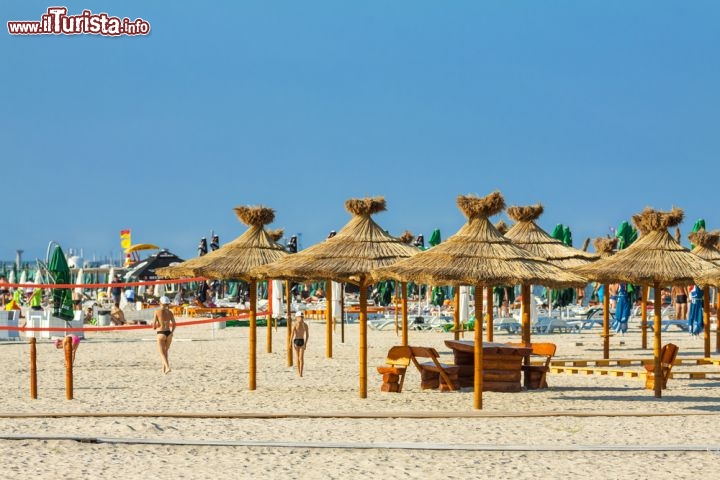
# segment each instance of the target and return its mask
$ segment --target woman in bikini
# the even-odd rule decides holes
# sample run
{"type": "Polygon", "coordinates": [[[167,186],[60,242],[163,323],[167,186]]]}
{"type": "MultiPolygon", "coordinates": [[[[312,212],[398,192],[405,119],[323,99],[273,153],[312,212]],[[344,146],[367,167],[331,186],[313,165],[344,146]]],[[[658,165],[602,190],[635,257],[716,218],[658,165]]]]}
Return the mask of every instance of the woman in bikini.
{"type": "Polygon", "coordinates": [[[169,364],[168,352],[172,341],[174,331],[176,327],[176,323],[172,311],[169,310],[170,300],[167,296],[162,296],[160,299],[161,308],[155,311],[153,323],[153,329],[155,329],[157,334],[157,342],[160,353],[163,366],[162,371],[166,374],[171,371],[169,364]]]}
{"type": "Polygon", "coordinates": [[[297,356],[297,368],[299,376],[303,377],[304,358],[304,354],[309,337],[309,327],[304,321],[302,312],[297,311],[296,314],[296,319],[292,327],[291,336],[297,356]]]}

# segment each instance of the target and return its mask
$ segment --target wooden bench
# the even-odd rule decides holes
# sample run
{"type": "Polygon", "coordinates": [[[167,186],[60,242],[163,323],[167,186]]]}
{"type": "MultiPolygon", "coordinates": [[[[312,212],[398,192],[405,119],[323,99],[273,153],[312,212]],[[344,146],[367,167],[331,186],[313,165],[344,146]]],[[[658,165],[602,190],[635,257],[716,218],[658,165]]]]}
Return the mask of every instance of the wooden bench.
{"type": "Polygon", "coordinates": [[[393,346],[388,352],[385,365],[376,367],[378,371],[383,377],[383,381],[381,388],[381,392],[392,392],[401,393],[407,368],[411,362],[412,354],[410,347],[404,346],[393,346]]]}
{"type": "MultiPolygon", "coordinates": [[[[662,389],[665,389],[667,384],[667,379],[669,378],[671,370],[679,349],[676,344],[668,343],[662,347],[660,356],[662,389]]],[[[656,372],[654,372],[654,364],[644,365],[645,370],[647,371],[645,388],[650,389],[655,389],[655,382],[656,372]]]]}
{"type": "Polygon", "coordinates": [[[458,376],[461,368],[455,365],[444,364],[439,361],[439,354],[434,348],[426,347],[410,347],[412,354],[411,359],[420,372],[421,376],[421,389],[438,388],[442,391],[448,391],[457,390],[459,386],[458,376]],[[429,358],[430,361],[419,363],[417,358],[429,358]]]}
{"type": "MultiPolygon", "coordinates": [[[[543,357],[544,361],[539,364],[534,364],[524,365],[521,367],[524,374],[524,385],[528,390],[548,388],[546,380],[547,373],[550,371],[550,363],[556,351],[556,345],[552,343],[530,343],[532,350],[531,356],[543,357]]],[[[514,343],[510,345],[522,346],[522,343],[514,343]]]]}

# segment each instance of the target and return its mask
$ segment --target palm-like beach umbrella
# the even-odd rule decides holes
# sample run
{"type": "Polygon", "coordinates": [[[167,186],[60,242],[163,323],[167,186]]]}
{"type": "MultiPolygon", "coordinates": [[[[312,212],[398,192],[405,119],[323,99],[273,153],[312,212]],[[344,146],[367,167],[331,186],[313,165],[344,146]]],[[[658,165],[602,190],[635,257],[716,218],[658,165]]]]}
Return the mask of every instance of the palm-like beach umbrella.
{"type": "MultiPolygon", "coordinates": [[[[56,245],[54,249],[48,265],[48,270],[53,284],[67,284],[71,283],[71,272],[64,254],[60,246],[56,245]]],[[[68,320],[74,319],[73,310],[71,289],[65,288],[53,289],[53,315],[68,320]]]]}
{"type": "MultiPolygon", "coordinates": [[[[687,285],[695,283],[695,279],[712,272],[714,265],[692,253],[677,242],[668,232],[668,228],[674,227],[681,223],[683,218],[683,211],[675,207],[669,212],[663,212],[647,208],[642,213],[633,216],[633,223],[642,234],[632,245],[610,257],[602,259],[594,263],[572,269],[573,271],[589,278],[606,283],[621,281],[644,285],[652,285],[655,291],[654,328],[654,337],[655,373],[661,372],[660,360],[661,338],[661,316],[660,312],[661,298],[660,290],[662,285],[673,284],[687,285]]],[[[662,381],[655,381],[655,397],[661,397],[662,381]]]]}
{"type": "Polygon", "coordinates": [[[383,197],[352,199],[345,201],[345,208],[354,216],[336,235],[295,254],[271,264],[264,265],[253,270],[255,274],[265,278],[279,278],[302,281],[307,280],[331,280],[339,282],[348,282],[360,286],[360,398],[367,398],[367,286],[380,279],[372,273],[374,269],[392,264],[399,259],[406,258],[416,253],[417,249],[388,234],[370,216],[385,210],[386,205],[383,197]]]}
{"type": "MultiPolygon", "coordinates": [[[[374,275],[399,280],[442,285],[475,285],[475,354],[474,405],[476,409],[482,408],[482,310],[481,287],[502,284],[547,284],[561,286],[586,283],[585,279],[562,270],[514,245],[494,228],[487,218],[503,210],[505,202],[499,191],[485,197],[460,196],[457,201],[458,207],[468,219],[467,223],[455,234],[438,246],[384,268],[375,269],[374,275]]],[[[529,296],[525,296],[522,302],[529,302],[529,296]]]]}
{"type": "MultiPolygon", "coordinates": [[[[505,235],[512,243],[525,249],[534,256],[542,259],[562,269],[566,269],[589,263],[597,259],[596,255],[567,246],[561,241],[550,236],[534,222],[542,215],[544,210],[541,204],[532,206],[512,206],[507,209],[508,215],[516,222],[505,235]]],[[[524,340],[529,343],[530,339],[530,322],[522,325],[524,340]]],[[[522,295],[523,299],[530,296],[530,285],[526,283],[523,287],[522,295]]]]}
{"type": "Polygon", "coordinates": [[[248,282],[250,297],[249,364],[249,390],[256,390],[256,312],[257,288],[256,277],[251,272],[255,267],[273,262],[289,255],[282,246],[276,243],[264,229],[264,225],[271,223],[275,216],[274,210],[266,207],[240,206],[233,209],[242,222],[248,226],[247,231],[234,240],[207,254],[170,267],[163,268],[156,271],[159,276],[170,278],[197,276],[222,280],[240,280],[248,282]]]}

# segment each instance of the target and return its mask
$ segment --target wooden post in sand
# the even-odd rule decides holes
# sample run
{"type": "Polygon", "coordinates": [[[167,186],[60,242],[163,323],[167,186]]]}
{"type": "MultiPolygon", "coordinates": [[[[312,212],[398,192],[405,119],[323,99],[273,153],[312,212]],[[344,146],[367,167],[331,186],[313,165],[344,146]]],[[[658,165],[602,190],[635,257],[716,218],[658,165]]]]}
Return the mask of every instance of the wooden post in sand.
{"type": "Polygon", "coordinates": [[[36,337],[31,337],[29,341],[30,347],[30,395],[31,399],[37,399],[37,377],[36,354],[36,337]]]}
{"type": "Polygon", "coordinates": [[[661,332],[662,328],[661,313],[661,294],[660,285],[657,281],[654,285],[654,370],[655,377],[654,382],[655,398],[662,398],[662,387],[664,382],[661,364],[661,332]]]}
{"type": "Polygon", "coordinates": [[[705,358],[710,357],[710,300],[710,288],[706,285],[703,289],[703,321],[704,329],[703,333],[704,347],[704,354],[705,358]]]}
{"type": "Polygon", "coordinates": [[[400,335],[399,334],[399,301],[398,290],[399,284],[396,280],[394,284],[395,288],[394,302],[395,332],[396,336],[400,335]]]}
{"type": "Polygon", "coordinates": [[[454,306],[453,319],[454,323],[453,327],[454,333],[454,340],[459,340],[460,336],[460,295],[459,293],[460,287],[456,286],[454,294],[454,306]]]}
{"type": "Polygon", "coordinates": [[[268,307],[266,319],[267,321],[267,340],[266,338],[267,353],[272,353],[272,321],[273,313],[272,307],[273,301],[272,280],[268,279],[267,281],[268,291],[267,289],[268,303],[268,307]]]}
{"type": "Polygon", "coordinates": [[[603,359],[609,359],[609,340],[610,336],[609,329],[609,296],[610,298],[609,289],[609,284],[603,284],[603,335],[602,333],[603,340],[603,359]]]}
{"type": "Polygon", "coordinates": [[[359,317],[359,366],[360,398],[367,398],[367,294],[365,280],[364,276],[361,275],[359,285],[360,290],[359,295],[360,310],[359,317]]]}
{"type": "Polygon", "coordinates": [[[716,316],[716,353],[720,353],[720,290],[716,296],[717,303],[716,308],[717,315],[716,316]]]}
{"type": "Polygon", "coordinates": [[[402,345],[407,347],[408,343],[408,318],[407,297],[407,293],[408,287],[407,282],[401,282],[402,295],[401,299],[402,317],[402,345]]]}
{"type": "Polygon", "coordinates": [[[646,285],[642,285],[641,288],[641,349],[647,349],[647,299],[648,289],[646,285]]]}
{"type": "Polygon", "coordinates": [[[483,370],[483,354],[482,327],[482,286],[476,284],[474,293],[475,309],[474,340],[474,394],[473,405],[474,409],[478,410],[482,409],[483,370]]]}
{"type": "Polygon", "coordinates": [[[73,347],[72,342],[72,337],[68,335],[65,337],[63,345],[64,347],[65,364],[66,370],[65,380],[66,392],[66,400],[73,400],[73,357],[72,351],[73,347]]]}
{"type": "Polygon", "coordinates": [[[257,282],[253,280],[249,282],[250,309],[249,316],[249,390],[254,391],[256,388],[256,346],[257,324],[256,320],[257,286],[257,282]]]}
{"type": "Polygon", "coordinates": [[[521,319],[522,339],[521,337],[522,343],[526,346],[530,344],[530,332],[531,328],[530,321],[530,307],[531,303],[530,298],[531,290],[529,284],[523,284],[521,287],[522,315],[521,319]]]}
{"type": "Polygon", "coordinates": [[[331,359],[333,354],[332,349],[332,336],[333,330],[332,325],[333,321],[332,316],[332,281],[326,281],[325,286],[326,310],[326,357],[331,359]]]}
{"type": "Polygon", "coordinates": [[[286,300],[287,304],[286,313],[287,339],[286,338],[287,360],[287,366],[292,367],[293,365],[293,361],[292,342],[291,338],[292,322],[292,314],[291,310],[292,300],[292,296],[290,286],[290,282],[286,280],[285,284],[286,292],[286,300]]]}
{"type": "Polygon", "coordinates": [[[487,338],[488,342],[493,342],[493,333],[494,329],[493,324],[493,288],[488,285],[486,295],[486,316],[487,334],[487,338]]]}

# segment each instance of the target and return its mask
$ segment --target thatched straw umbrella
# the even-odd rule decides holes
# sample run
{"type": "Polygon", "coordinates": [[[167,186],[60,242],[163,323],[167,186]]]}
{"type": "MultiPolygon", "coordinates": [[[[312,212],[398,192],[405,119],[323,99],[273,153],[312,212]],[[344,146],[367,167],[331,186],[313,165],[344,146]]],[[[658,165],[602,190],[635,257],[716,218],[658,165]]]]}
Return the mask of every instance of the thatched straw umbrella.
{"type": "MultiPolygon", "coordinates": [[[[604,293],[603,298],[603,359],[609,359],[609,339],[610,335],[609,330],[609,285],[604,283],[603,288],[604,293]]],[[[602,258],[608,258],[613,254],[617,246],[618,242],[618,238],[610,238],[600,237],[595,239],[593,243],[596,253],[602,258]]]]}
{"type": "MultiPolygon", "coordinates": [[[[516,222],[504,236],[509,239],[515,244],[527,250],[537,257],[545,260],[562,269],[566,269],[589,263],[598,259],[597,255],[567,246],[559,240],[552,237],[535,223],[544,211],[543,205],[537,204],[533,206],[512,206],[507,209],[508,215],[516,222]]],[[[530,296],[530,284],[523,286],[522,297],[530,296]]],[[[523,324],[523,334],[529,338],[529,324],[523,324]]],[[[548,310],[552,309],[552,300],[548,297],[548,310]]]]}
{"type": "MultiPolygon", "coordinates": [[[[360,347],[360,398],[367,398],[367,287],[377,279],[371,272],[376,268],[391,264],[400,259],[409,257],[418,252],[416,248],[403,243],[387,233],[370,217],[374,214],[383,211],[387,208],[383,197],[351,199],[345,202],[345,207],[354,217],[333,237],[274,263],[262,266],[253,270],[255,274],[267,278],[281,278],[297,280],[333,280],[339,282],[347,282],[359,285],[360,295],[360,347]]],[[[330,327],[325,335],[332,335],[330,327]]]]}
{"type": "MultiPolygon", "coordinates": [[[[707,232],[703,229],[688,235],[688,237],[695,246],[691,252],[702,258],[720,267],[720,251],[717,247],[720,236],[720,231],[707,232]]],[[[705,357],[710,357],[710,297],[709,287],[707,284],[703,286],[703,321],[704,327],[703,331],[704,349],[704,353],[705,357]]],[[[720,350],[720,327],[717,332],[717,350],[720,350]]]]}
{"type": "MultiPolygon", "coordinates": [[[[474,285],[475,289],[474,408],[482,409],[482,373],[483,369],[482,326],[482,287],[500,284],[535,283],[562,286],[584,284],[586,279],[565,272],[534,256],[525,250],[514,245],[497,231],[487,218],[502,211],[505,205],[502,195],[497,191],[483,198],[472,196],[460,196],[456,202],[468,221],[459,231],[444,242],[428,250],[384,268],[374,270],[374,276],[437,285],[474,285]]],[[[523,298],[526,303],[530,298],[523,298]]]]}
{"type": "Polygon", "coordinates": [[[182,263],[176,266],[157,270],[158,276],[177,278],[183,276],[200,276],[222,280],[242,280],[248,282],[250,298],[249,335],[249,390],[256,390],[256,318],[257,284],[256,277],[250,272],[254,267],[276,261],[289,255],[264,229],[264,225],[271,223],[274,219],[275,213],[272,209],[265,207],[239,206],[233,209],[242,222],[249,226],[248,230],[236,239],[205,255],[182,263]]]}
{"type": "MultiPolygon", "coordinates": [[[[640,238],[627,248],[597,262],[572,269],[576,273],[604,283],[621,281],[636,284],[652,285],[654,289],[654,372],[661,372],[660,358],[661,342],[661,286],[669,284],[689,285],[695,283],[695,279],[711,271],[715,265],[693,254],[679,244],[668,232],[668,228],[674,227],[681,223],[684,215],[682,210],[674,207],[671,212],[662,212],[647,208],[642,213],[633,216],[632,221],[641,233],[640,238]]],[[[659,398],[662,394],[662,381],[655,381],[655,396],[659,398]]]]}

